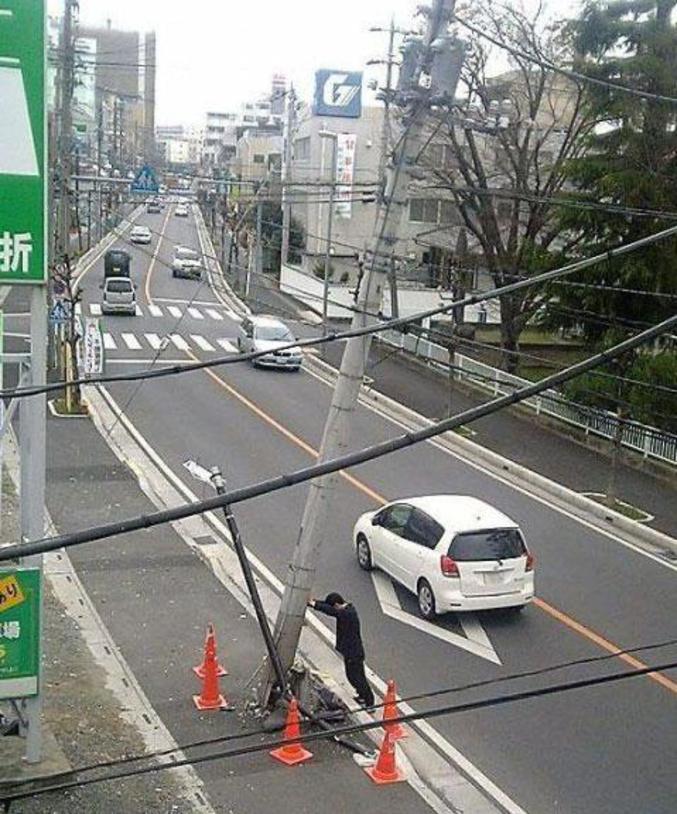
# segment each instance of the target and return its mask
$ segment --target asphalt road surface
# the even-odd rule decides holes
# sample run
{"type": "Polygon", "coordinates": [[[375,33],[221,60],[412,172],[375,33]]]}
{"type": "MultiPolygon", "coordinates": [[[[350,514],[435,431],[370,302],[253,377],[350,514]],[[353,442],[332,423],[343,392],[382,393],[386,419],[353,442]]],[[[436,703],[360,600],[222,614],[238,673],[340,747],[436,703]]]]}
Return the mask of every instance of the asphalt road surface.
{"type": "MultiPolygon", "coordinates": [[[[340,478],[315,593],[338,590],[354,601],[362,617],[369,666],[382,677],[394,677],[403,697],[449,687],[456,692],[412,703],[415,709],[479,699],[677,659],[677,646],[634,652],[631,660],[613,655],[618,651],[677,639],[675,566],[644,554],[427,443],[352,470],[349,478],[340,478]],[[417,622],[413,598],[387,582],[380,588],[412,615],[410,625],[384,614],[372,576],[358,569],[351,542],[352,525],[359,514],[393,498],[438,492],[470,494],[491,502],[520,523],[536,560],[537,602],[519,615],[485,613],[461,618],[448,615],[431,628],[417,622]],[[582,659],[591,661],[519,679],[510,676],[582,659]],[[457,689],[473,682],[492,682],[480,688],[457,689]]],[[[677,797],[677,671],[433,719],[440,742],[452,744],[528,813],[673,814],[677,797]]],[[[245,363],[143,383],[116,384],[108,390],[129,419],[177,476],[195,489],[181,463],[188,458],[222,468],[230,486],[237,487],[307,465],[318,448],[331,391],[307,370],[296,373],[256,369],[245,363]]],[[[132,248],[132,275],[139,289],[139,316],[104,319],[108,373],[235,353],[239,319],[207,283],[173,279],[169,267],[174,244],[200,247],[193,213],[188,220],[175,218],[170,208],[160,215],[141,215],[154,233],[152,245],[132,248]]],[[[297,536],[307,488],[298,486],[236,506],[245,544],[281,579],[297,536]]],[[[357,449],[400,433],[400,428],[362,407],[355,416],[350,446],[357,449]]],[[[102,269],[99,264],[84,277],[83,315],[98,313],[102,269]]]]}

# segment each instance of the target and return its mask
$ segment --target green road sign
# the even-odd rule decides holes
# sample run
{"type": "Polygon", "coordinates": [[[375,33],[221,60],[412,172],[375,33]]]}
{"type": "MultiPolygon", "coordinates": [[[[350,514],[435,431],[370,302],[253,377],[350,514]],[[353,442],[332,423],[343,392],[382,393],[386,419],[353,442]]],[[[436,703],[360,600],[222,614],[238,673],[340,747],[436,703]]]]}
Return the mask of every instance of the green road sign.
{"type": "Polygon", "coordinates": [[[45,0],[0,0],[0,284],[44,283],[46,279],[46,206],[45,71],[45,0]]]}
{"type": "Polygon", "coordinates": [[[26,697],[38,694],[38,679],[40,659],[39,644],[40,639],[41,575],[39,569],[14,569],[0,572],[0,699],[26,697]]]}

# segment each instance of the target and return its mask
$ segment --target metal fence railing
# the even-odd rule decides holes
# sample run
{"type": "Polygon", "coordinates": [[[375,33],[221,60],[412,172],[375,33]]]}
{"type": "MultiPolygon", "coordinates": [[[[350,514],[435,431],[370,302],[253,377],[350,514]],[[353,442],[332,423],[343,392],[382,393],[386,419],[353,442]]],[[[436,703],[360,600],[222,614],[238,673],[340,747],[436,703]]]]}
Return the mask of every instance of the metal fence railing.
{"type": "MultiPolygon", "coordinates": [[[[531,409],[537,414],[543,414],[579,428],[586,434],[613,439],[618,431],[618,419],[615,414],[569,401],[555,390],[547,390],[539,395],[525,400],[521,404],[531,409]]],[[[621,441],[623,446],[640,453],[646,458],[653,458],[677,466],[677,436],[634,421],[622,420],[621,441]]],[[[466,356],[455,353],[453,377],[466,380],[496,395],[507,394],[531,382],[466,356]]],[[[414,334],[390,330],[378,334],[381,341],[449,369],[449,353],[446,347],[432,342],[414,334]]]]}

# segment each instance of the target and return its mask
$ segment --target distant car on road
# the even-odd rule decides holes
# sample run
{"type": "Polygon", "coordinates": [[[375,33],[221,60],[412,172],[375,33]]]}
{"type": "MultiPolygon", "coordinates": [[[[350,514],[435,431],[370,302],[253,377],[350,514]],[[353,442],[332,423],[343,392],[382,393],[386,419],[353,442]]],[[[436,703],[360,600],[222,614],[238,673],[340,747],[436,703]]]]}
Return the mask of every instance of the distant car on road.
{"type": "Polygon", "coordinates": [[[183,217],[187,218],[189,214],[188,206],[184,204],[177,204],[176,208],[174,213],[176,217],[183,217]]]}
{"type": "Polygon", "coordinates": [[[200,256],[195,250],[182,246],[176,246],[174,250],[174,255],[172,263],[172,276],[176,277],[194,279],[201,279],[203,271],[203,267],[200,256]]]}
{"type": "Polygon", "coordinates": [[[150,229],[146,226],[139,226],[137,225],[132,228],[130,235],[131,242],[137,244],[151,244],[152,236],[150,229]]]}
{"type": "Polygon", "coordinates": [[[291,343],[295,342],[295,337],[288,327],[280,320],[272,316],[257,315],[244,318],[240,325],[241,335],[238,336],[238,347],[242,353],[265,351],[264,355],[252,360],[254,366],[258,365],[299,370],[302,364],[302,354],[299,347],[283,348],[291,343]]]}
{"type": "Polygon", "coordinates": [[[150,214],[157,214],[161,212],[162,208],[159,202],[155,201],[149,201],[146,206],[146,212],[150,214]]]}
{"type": "Polygon", "coordinates": [[[521,530],[513,520],[490,505],[473,497],[454,495],[433,495],[393,501],[379,510],[365,513],[356,522],[353,535],[358,563],[363,570],[380,569],[417,595],[420,615],[429,620],[448,611],[473,611],[505,608],[519,611],[534,598],[534,559],[527,549],[521,530]]]}
{"type": "Polygon", "coordinates": [[[104,284],[101,310],[103,314],[121,314],[135,315],[137,305],[134,285],[128,277],[108,277],[104,284]]]}

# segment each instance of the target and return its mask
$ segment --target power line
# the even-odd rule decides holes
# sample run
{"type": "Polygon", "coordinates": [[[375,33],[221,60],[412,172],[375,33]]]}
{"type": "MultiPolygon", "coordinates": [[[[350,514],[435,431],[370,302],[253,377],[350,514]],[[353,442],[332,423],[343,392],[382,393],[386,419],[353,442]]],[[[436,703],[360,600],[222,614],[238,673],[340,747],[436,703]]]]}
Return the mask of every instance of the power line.
{"type": "Polygon", "coordinates": [[[677,325],[677,314],[644,331],[590,357],[529,385],[446,419],[431,423],[424,427],[333,459],[312,465],[196,502],[83,530],[26,543],[12,544],[0,548],[0,562],[105,539],[113,536],[180,520],[258,497],[371,461],[417,444],[537,395],[598,367],[656,338],[677,325]]]}
{"type": "Polygon", "coordinates": [[[477,36],[490,42],[501,49],[507,51],[515,57],[522,59],[543,68],[565,76],[578,84],[582,82],[592,84],[653,101],[658,101],[677,104],[677,98],[648,92],[600,79],[568,69],[560,67],[552,63],[526,53],[494,37],[465,20],[455,15],[455,21],[465,28],[472,32],[477,36]]]}
{"type": "MultiPolygon", "coordinates": [[[[659,672],[664,672],[677,666],[677,662],[673,661],[642,668],[574,681],[564,682],[544,687],[457,704],[446,705],[422,711],[399,715],[391,723],[408,724],[449,715],[465,713],[523,701],[606,685],[659,672]]],[[[143,775],[160,771],[211,762],[216,760],[231,759],[266,751],[285,744],[282,738],[264,743],[258,743],[198,756],[176,760],[170,763],[113,772],[98,777],[71,780],[60,783],[47,783],[43,787],[30,790],[4,793],[0,798],[6,805],[15,801],[54,792],[86,787],[93,784],[143,775]]],[[[352,724],[325,731],[304,734],[303,741],[307,744],[382,728],[382,721],[352,724]]]]}
{"type": "MultiPolygon", "coordinates": [[[[329,342],[374,334],[446,313],[453,309],[493,299],[576,272],[602,261],[634,251],[639,248],[677,234],[677,225],[662,231],[607,251],[602,254],[580,260],[561,268],[544,272],[526,280],[519,280],[481,294],[473,295],[407,317],[392,319],[379,324],[353,328],[340,332],[331,332],[324,336],[292,342],[280,347],[280,350],[287,349],[309,347],[329,342]]],[[[259,351],[239,355],[235,357],[218,357],[211,360],[179,366],[173,366],[152,372],[120,374],[79,379],[69,384],[90,384],[166,377],[170,375],[179,375],[196,370],[249,361],[264,355],[268,351],[259,351]]],[[[52,383],[37,387],[30,386],[0,391],[0,397],[22,397],[55,391],[63,387],[62,383],[52,383]]]]}

